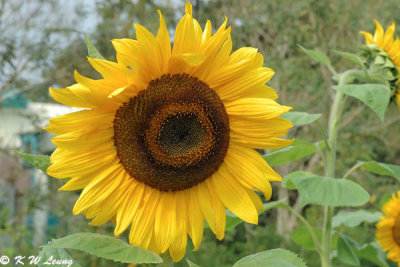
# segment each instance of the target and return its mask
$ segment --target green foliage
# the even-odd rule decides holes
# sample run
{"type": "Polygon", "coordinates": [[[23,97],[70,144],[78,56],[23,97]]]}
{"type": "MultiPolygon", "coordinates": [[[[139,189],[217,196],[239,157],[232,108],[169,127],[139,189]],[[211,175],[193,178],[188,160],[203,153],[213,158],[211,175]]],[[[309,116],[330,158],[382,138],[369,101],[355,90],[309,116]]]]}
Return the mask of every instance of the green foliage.
{"type": "Polygon", "coordinates": [[[365,210],[359,210],[355,211],[340,211],[333,217],[332,222],[332,227],[335,228],[341,226],[339,225],[344,225],[348,227],[354,227],[358,226],[362,223],[365,222],[370,223],[374,223],[380,220],[379,217],[383,215],[381,212],[369,212],[365,210]]]}
{"type": "Polygon", "coordinates": [[[396,178],[399,182],[400,180],[400,166],[391,164],[378,162],[374,161],[371,161],[367,162],[363,162],[361,166],[362,167],[366,169],[368,171],[375,174],[386,176],[390,176],[396,178]]]}
{"type": "Polygon", "coordinates": [[[303,47],[300,45],[298,45],[309,57],[318,62],[323,64],[329,68],[331,69],[333,68],[331,64],[330,59],[323,53],[319,51],[307,49],[303,47]]]}
{"type": "Polygon", "coordinates": [[[359,206],[365,204],[369,198],[369,193],[359,185],[353,181],[333,178],[320,176],[307,176],[307,173],[302,173],[302,175],[286,178],[286,184],[294,185],[299,192],[302,200],[302,205],[313,204],[336,207],[341,206],[359,206]]]}
{"type": "Polygon", "coordinates": [[[290,251],[283,249],[274,249],[267,251],[261,252],[245,257],[236,262],[232,267],[250,267],[269,266],[292,267],[306,267],[306,266],[302,259],[299,258],[298,255],[290,251]]]}
{"type": "Polygon", "coordinates": [[[365,69],[365,67],[363,63],[361,58],[358,55],[351,53],[340,51],[336,51],[335,49],[334,53],[356,64],[364,69],[365,69]]]}
{"type": "Polygon", "coordinates": [[[353,249],[357,244],[351,240],[351,239],[346,236],[342,234],[340,234],[340,236],[337,242],[337,257],[344,263],[354,266],[360,266],[360,262],[358,258],[353,249]]]}
{"type": "Polygon", "coordinates": [[[143,263],[162,263],[162,258],[152,252],[137,247],[131,246],[121,240],[104,235],[89,233],[78,233],[62,238],[53,240],[44,247],[68,249],[76,249],[99,257],[121,262],[138,264],[143,263]]]}
{"type": "Polygon", "coordinates": [[[97,59],[105,59],[97,49],[92,43],[88,37],[86,35],[85,37],[85,41],[88,51],[88,53],[89,57],[97,59]]]}
{"type": "Polygon", "coordinates": [[[321,114],[311,114],[306,112],[290,111],[292,112],[288,112],[281,115],[281,117],[286,119],[292,122],[294,126],[302,126],[313,123],[314,121],[318,120],[321,116],[321,114]]]}
{"type": "MultiPolygon", "coordinates": [[[[305,226],[301,226],[292,231],[292,232],[290,236],[293,241],[297,244],[305,248],[305,249],[314,251],[317,250],[313,240],[310,233],[306,227],[305,226]]],[[[313,227],[314,228],[312,228],[318,240],[321,241],[322,237],[322,233],[321,229],[313,227]]]]}
{"type": "Polygon", "coordinates": [[[39,264],[38,262],[38,267],[45,267],[51,265],[51,263],[52,259],[57,260],[61,260],[59,261],[64,262],[67,264],[57,264],[57,266],[63,267],[67,266],[74,267],[81,267],[81,265],[68,254],[64,249],[58,248],[53,248],[46,246],[44,246],[40,252],[38,256],[41,258],[39,264]]]}
{"type": "Polygon", "coordinates": [[[312,144],[308,142],[296,139],[291,145],[281,149],[273,150],[269,153],[263,156],[270,166],[277,166],[298,160],[305,157],[309,156],[313,154],[317,151],[317,145],[312,144]]]}
{"type": "Polygon", "coordinates": [[[17,155],[18,155],[22,158],[30,163],[37,168],[43,171],[44,172],[46,172],[47,168],[51,165],[50,161],[50,157],[45,155],[34,155],[26,153],[24,153],[16,151],[17,155]]]}
{"type": "Polygon", "coordinates": [[[189,267],[200,267],[200,266],[194,263],[188,259],[186,259],[187,262],[189,267]]]}
{"type": "Polygon", "coordinates": [[[356,98],[365,104],[373,110],[383,122],[384,118],[384,114],[386,110],[389,103],[391,92],[389,88],[381,84],[345,84],[347,85],[335,86],[333,88],[345,94],[356,98]]]}
{"type": "Polygon", "coordinates": [[[369,243],[365,244],[355,251],[356,255],[361,259],[365,259],[381,267],[389,267],[389,266],[385,258],[385,254],[383,252],[378,246],[376,242],[371,242],[373,243],[369,243]]]}

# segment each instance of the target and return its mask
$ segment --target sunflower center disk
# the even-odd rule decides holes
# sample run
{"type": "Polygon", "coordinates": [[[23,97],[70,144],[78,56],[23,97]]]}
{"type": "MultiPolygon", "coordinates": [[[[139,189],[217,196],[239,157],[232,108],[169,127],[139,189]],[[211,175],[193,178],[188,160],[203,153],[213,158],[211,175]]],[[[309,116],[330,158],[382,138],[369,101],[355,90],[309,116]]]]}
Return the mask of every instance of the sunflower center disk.
{"type": "Polygon", "coordinates": [[[190,188],[204,181],[217,171],[225,156],[229,145],[229,120],[223,104],[216,92],[201,81],[186,74],[177,74],[175,75],[165,75],[155,80],[151,81],[147,89],[142,91],[119,108],[116,113],[114,121],[114,141],[121,163],[130,176],[137,180],[162,191],[177,191],[190,188]]]}

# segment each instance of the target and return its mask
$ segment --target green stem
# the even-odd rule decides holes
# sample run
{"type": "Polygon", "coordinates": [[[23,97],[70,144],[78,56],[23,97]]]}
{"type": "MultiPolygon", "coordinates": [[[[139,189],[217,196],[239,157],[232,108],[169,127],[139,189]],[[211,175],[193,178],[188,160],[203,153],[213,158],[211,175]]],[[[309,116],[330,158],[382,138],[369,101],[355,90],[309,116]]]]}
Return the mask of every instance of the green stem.
{"type": "Polygon", "coordinates": [[[344,174],[343,179],[346,179],[349,175],[360,167],[365,163],[363,162],[359,162],[357,163],[350,169],[344,174]]]}
{"type": "Polygon", "coordinates": [[[169,253],[170,252],[166,252],[160,255],[163,260],[163,262],[159,264],[158,265],[158,266],[163,267],[173,267],[174,265],[173,261],[169,253]]]}
{"type": "MultiPolygon", "coordinates": [[[[325,168],[325,177],[335,177],[336,151],[336,147],[338,130],[338,126],[344,111],[344,105],[347,99],[343,100],[344,96],[342,92],[338,90],[335,97],[330,115],[329,121],[328,136],[328,146],[326,155],[325,168]]],[[[334,211],[333,207],[327,205],[324,209],[324,216],[323,227],[322,244],[321,265],[324,267],[331,267],[331,259],[330,261],[331,244],[332,218],[334,211]]],[[[339,80],[339,86],[346,84],[355,70],[349,70],[342,75],[339,80]]]]}
{"type": "Polygon", "coordinates": [[[310,234],[316,248],[317,252],[321,255],[322,255],[321,246],[319,241],[312,227],[308,222],[301,214],[294,210],[291,206],[287,205],[286,204],[284,208],[286,209],[295,215],[306,227],[310,234]]]}

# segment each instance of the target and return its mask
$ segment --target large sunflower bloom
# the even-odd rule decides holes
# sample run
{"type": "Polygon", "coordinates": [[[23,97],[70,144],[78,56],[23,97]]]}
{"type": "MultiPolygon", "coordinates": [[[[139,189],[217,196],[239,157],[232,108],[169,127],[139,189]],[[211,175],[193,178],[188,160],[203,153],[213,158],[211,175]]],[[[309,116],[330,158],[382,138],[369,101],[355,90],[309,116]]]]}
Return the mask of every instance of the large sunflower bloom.
{"type": "Polygon", "coordinates": [[[384,251],[388,251],[387,258],[398,263],[398,266],[400,267],[400,198],[400,191],[397,191],[397,198],[393,193],[392,199],[387,202],[383,207],[384,216],[381,216],[381,221],[377,223],[377,229],[376,233],[377,241],[384,251]]]}
{"type": "MultiPolygon", "coordinates": [[[[378,46],[381,50],[385,52],[392,62],[397,70],[397,73],[400,73],[400,39],[398,38],[394,39],[395,26],[394,22],[387,28],[386,33],[380,23],[376,20],[374,20],[376,25],[376,29],[374,35],[370,33],[363,31],[359,32],[365,36],[367,45],[374,45],[378,46]]],[[[400,77],[397,77],[397,83],[395,87],[395,92],[398,106],[400,109],[400,92],[399,88],[400,82],[400,77]]]]}
{"type": "Polygon", "coordinates": [[[60,190],[83,190],[73,209],[74,215],[83,212],[93,225],[101,225],[110,220],[116,223],[115,236],[119,235],[130,226],[129,243],[160,254],[168,250],[175,261],[179,261],[185,254],[188,234],[197,250],[201,242],[205,219],[219,240],[224,237],[226,207],[244,221],[255,224],[258,220],[257,210],[262,209],[262,202],[254,190],[262,192],[267,201],[271,196],[270,181],[281,181],[280,177],[253,148],[267,149],[287,146],[292,141],[278,138],[285,135],[292,124],[277,116],[288,111],[291,107],[281,106],[273,100],[277,98],[275,91],[264,84],[273,76],[273,71],[263,66],[263,57],[255,48],[245,47],[231,53],[232,46],[230,28],[226,28],[227,20],[213,35],[210,20],[206,23],[204,31],[192,16],[192,5],[186,2],[185,14],[177,26],[172,51],[169,35],[160,11],[160,26],[156,37],[141,25],[135,25],[137,40],[119,39],[112,41],[117,53],[117,63],[99,59],[89,58],[89,63],[102,75],[103,79],[93,80],[75,73],[76,84],[64,89],[50,89],[51,96],[62,104],[85,109],[52,119],[46,130],[58,135],[51,140],[57,147],[51,158],[51,164],[46,173],[56,178],[71,178],[60,190]]]}

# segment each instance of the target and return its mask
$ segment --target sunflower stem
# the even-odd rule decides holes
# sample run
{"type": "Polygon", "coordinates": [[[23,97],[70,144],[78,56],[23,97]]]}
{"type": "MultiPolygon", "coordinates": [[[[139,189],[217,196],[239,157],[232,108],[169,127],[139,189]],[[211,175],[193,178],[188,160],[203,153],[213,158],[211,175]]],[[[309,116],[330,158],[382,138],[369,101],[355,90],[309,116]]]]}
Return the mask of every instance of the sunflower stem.
{"type": "Polygon", "coordinates": [[[163,262],[159,264],[158,265],[158,266],[163,267],[173,267],[174,265],[173,261],[169,253],[167,252],[164,253],[159,256],[163,259],[163,262]]]}
{"type": "MultiPolygon", "coordinates": [[[[330,114],[328,132],[328,146],[326,154],[325,171],[325,176],[335,178],[336,154],[336,149],[338,129],[339,123],[342,117],[344,110],[344,105],[347,99],[346,97],[344,100],[344,95],[339,89],[336,93],[335,97],[330,114]]],[[[325,206],[324,209],[323,232],[322,236],[321,261],[321,267],[331,267],[331,260],[330,256],[331,252],[331,241],[332,221],[332,217],[334,213],[334,208],[330,206],[325,206]]],[[[349,70],[340,76],[339,82],[339,86],[346,84],[352,75],[355,70],[349,70]]]]}

